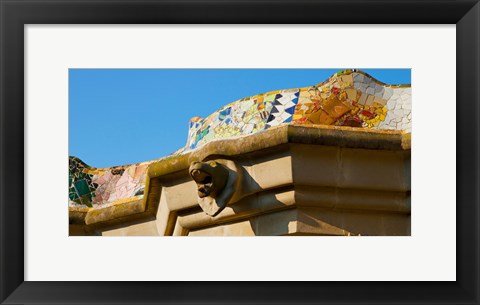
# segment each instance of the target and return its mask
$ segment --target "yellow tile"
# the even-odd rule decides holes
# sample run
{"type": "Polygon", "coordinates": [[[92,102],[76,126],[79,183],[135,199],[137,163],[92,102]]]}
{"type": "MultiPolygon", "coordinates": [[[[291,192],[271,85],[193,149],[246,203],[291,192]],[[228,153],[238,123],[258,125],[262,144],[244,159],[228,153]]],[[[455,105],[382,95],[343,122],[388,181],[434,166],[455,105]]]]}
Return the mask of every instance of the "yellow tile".
{"type": "Polygon", "coordinates": [[[349,83],[351,86],[353,83],[353,77],[350,73],[349,75],[342,75],[341,78],[344,83],[349,83]]]}
{"type": "Polygon", "coordinates": [[[348,99],[352,100],[356,100],[357,96],[357,90],[354,88],[346,88],[345,91],[348,97],[348,99]]]}

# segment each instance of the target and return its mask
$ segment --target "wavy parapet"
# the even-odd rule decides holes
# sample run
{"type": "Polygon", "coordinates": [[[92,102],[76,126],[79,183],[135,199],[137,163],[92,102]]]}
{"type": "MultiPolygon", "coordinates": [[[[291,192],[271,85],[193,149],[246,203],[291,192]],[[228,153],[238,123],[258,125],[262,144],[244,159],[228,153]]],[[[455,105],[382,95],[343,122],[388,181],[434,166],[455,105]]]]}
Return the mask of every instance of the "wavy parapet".
{"type": "Polygon", "coordinates": [[[146,173],[148,166],[152,161],[122,166],[107,168],[94,168],[87,165],[79,159],[75,157],[69,157],[69,205],[72,207],[81,207],[85,206],[92,207],[98,207],[116,201],[139,196],[143,196],[145,183],[146,173]]]}
{"type": "Polygon", "coordinates": [[[227,105],[204,119],[197,117],[193,118],[190,123],[186,149],[195,149],[215,139],[249,135],[282,124],[307,124],[345,126],[364,128],[411,131],[411,85],[387,85],[360,71],[354,70],[345,70],[339,72],[320,84],[309,87],[279,90],[244,98],[227,105]]]}
{"type": "Polygon", "coordinates": [[[227,105],[205,118],[195,117],[190,120],[187,145],[172,154],[159,159],[135,164],[105,168],[90,167],[76,157],[69,157],[69,206],[71,211],[77,211],[114,206],[118,203],[141,200],[144,196],[146,185],[148,167],[153,163],[187,154],[193,153],[210,142],[238,137],[247,137],[283,125],[305,126],[310,128],[327,129],[322,134],[330,134],[337,129],[355,133],[357,131],[363,135],[368,130],[372,131],[372,139],[381,136],[382,132],[411,133],[411,85],[387,85],[359,70],[344,70],[334,75],[327,80],[314,86],[273,91],[244,98],[227,105]]]}

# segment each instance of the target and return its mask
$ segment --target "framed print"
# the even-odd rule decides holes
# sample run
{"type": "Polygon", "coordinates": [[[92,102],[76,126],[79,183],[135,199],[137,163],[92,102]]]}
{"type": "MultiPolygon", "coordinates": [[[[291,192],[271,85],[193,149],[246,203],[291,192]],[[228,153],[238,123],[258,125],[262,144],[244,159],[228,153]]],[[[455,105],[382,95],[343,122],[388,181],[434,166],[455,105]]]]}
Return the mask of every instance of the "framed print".
{"type": "MultiPolygon", "coordinates": [[[[410,183],[410,144],[412,120],[411,69],[283,69],[233,68],[131,69],[76,69],[69,69],[69,236],[380,236],[411,236],[410,183]],[[94,137],[85,129],[85,119],[92,115],[92,109],[101,120],[96,122],[96,129],[110,138],[94,137]],[[143,122],[131,124],[125,121],[134,109],[143,122]],[[273,90],[268,89],[310,82],[317,85],[273,90]],[[139,153],[146,156],[151,149],[150,160],[137,162],[139,153]],[[114,142],[129,143],[120,152],[114,142]],[[223,105],[232,95],[241,96],[237,100],[223,105]],[[161,145],[151,145],[152,137],[157,138],[161,145]],[[111,166],[128,162],[136,154],[135,163],[111,166]],[[196,114],[213,111],[202,119],[196,114]],[[101,167],[96,156],[105,158],[101,167]],[[113,160],[123,153],[125,160],[113,160]],[[246,91],[255,95],[243,97],[246,91]],[[116,119],[110,113],[116,108],[116,119]],[[139,109],[150,109],[148,114],[139,109]]],[[[185,35],[184,28],[169,27],[180,36],[185,35]]],[[[202,27],[203,36],[212,31],[211,27],[202,27]]],[[[303,33],[312,31],[304,27],[298,30],[303,33]]],[[[253,45],[255,37],[248,35],[253,45]]],[[[181,40],[191,41],[193,37],[181,40]]]]}
{"type": "Polygon", "coordinates": [[[390,2],[266,1],[174,1],[7,1],[1,1],[1,142],[1,304],[58,303],[230,303],[234,304],[277,303],[425,303],[478,304],[478,143],[479,5],[476,1],[390,2]],[[89,158],[88,149],[106,158],[104,164],[89,158]],[[92,148],[97,144],[110,149],[106,154],[92,148]],[[133,159],[114,159],[123,155],[133,159]]]}

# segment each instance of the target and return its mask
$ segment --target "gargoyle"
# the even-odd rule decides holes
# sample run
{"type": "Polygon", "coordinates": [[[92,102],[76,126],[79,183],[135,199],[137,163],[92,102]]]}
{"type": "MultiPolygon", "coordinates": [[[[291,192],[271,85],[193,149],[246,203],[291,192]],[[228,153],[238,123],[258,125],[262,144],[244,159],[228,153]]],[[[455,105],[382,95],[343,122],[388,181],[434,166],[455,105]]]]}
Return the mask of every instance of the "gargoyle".
{"type": "Polygon", "coordinates": [[[190,175],[197,184],[198,198],[198,202],[202,209],[210,216],[215,216],[223,210],[231,198],[234,192],[234,186],[237,176],[234,163],[228,160],[221,160],[222,164],[218,161],[196,162],[192,162],[189,169],[190,175]]]}
{"type": "Polygon", "coordinates": [[[190,167],[190,174],[194,180],[197,184],[198,194],[199,198],[204,198],[208,196],[216,198],[218,194],[222,191],[225,186],[227,182],[228,176],[228,170],[222,165],[214,161],[210,161],[208,162],[193,162],[190,167]]]}
{"type": "MultiPolygon", "coordinates": [[[[165,158],[171,158],[191,152],[214,140],[251,135],[283,124],[306,125],[327,125],[386,130],[398,130],[411,131],[411,85],[387,85],[382,83],[363,72],[355,70],[345,70],[337,73],[325,81],[313,86],[272,91],[240,99],[224,106],[205,118],[195,117],[190,120],[186,145],[165,158]]],[[[69,157],[69,205],[73,208],[83,205],[95,207],[113,204],[117,201],[141,196],[147,176],[147,168],[153,163],[162,162],[163,158],[145,162],[109,168],[95,168],[87,165],[77,158],[69,157]]],[[[245,171],[221,160],[219,168],[207,163],[199,167],[194,178],[199,185],[199,196],[205,206],[208,201],[216,206],[231,204],[249,192],[251,185],[247,176],[242,176],[245,171]],[[228,186],[229,182],[239,184],[228,203],[224,201],[230,191],[228,186]],[[225,176],[220,167],[224,167],[228,174],[225,185],[225,176]],[[236,174],[238,178],[233,179],[236,174]]],[[[214,208],[212,213],[219,213],[214,208]]]]}

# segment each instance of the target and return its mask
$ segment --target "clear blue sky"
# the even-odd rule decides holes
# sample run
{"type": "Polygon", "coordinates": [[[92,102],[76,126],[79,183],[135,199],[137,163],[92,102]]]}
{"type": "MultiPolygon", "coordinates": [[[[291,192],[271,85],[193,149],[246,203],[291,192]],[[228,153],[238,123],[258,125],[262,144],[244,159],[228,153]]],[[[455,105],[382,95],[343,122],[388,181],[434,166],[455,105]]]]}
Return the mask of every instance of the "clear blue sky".
{"type": "MultiPolygon", "coordinates": [[[[337,69],[69,69],[69,154],[80,158],[89,165],[96,167],[106,167],[150,160],[165,156],[184,146],[187,140],[188,123],[191,117],[198,116],[205,117],[225,105],[238,99],[249,96],[274,90],[309,86],[323,81],[343,68],[337,69]]],[[[360,69],[381,81],[390,84],[405,84],[411,82],[411,69],[360,69]]]]}

